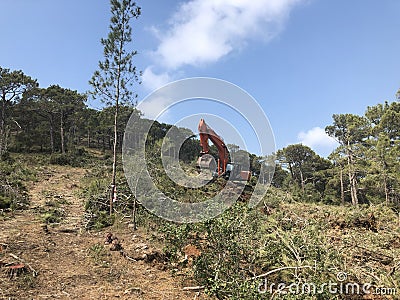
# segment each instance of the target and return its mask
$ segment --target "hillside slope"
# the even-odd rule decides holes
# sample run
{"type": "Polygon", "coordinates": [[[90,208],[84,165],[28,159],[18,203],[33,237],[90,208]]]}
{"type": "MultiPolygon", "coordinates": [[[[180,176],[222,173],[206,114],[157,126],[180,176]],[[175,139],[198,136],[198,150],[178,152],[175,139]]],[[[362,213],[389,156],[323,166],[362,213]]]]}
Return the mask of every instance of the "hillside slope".
{"type": "Polygon", "coordinates": [[[123,222],[103,231],[89,232],[84,230],[83,218],[84,210],[83,200],[79,196],[80,183],[86,172],[86,169],[61,166],[46,166],[40,170],[37,182],[33,183],[29,189],[31,202],[29,210],[19,211],[11,216],[0,216],[0,299],[173,299],[205,299],[205,297],[194,292],[183,291],[179,278],[174,278],[166,268],[159,250],[150,244],[144,232],[138,231],[133,233],[123,222]],[[105,245],[105,236],[110,231],[118,238],[119,244],[124,251],[111,251],[113,245],[105,245]],[[25,266],[25,271],[17,276],[10,274],[10,264],[18,265],[22,262],[25,266]],[[38,272],[37,277],[29,267],[38,272]],[[120,254],[125,252],[126,256],[120,254]]]}

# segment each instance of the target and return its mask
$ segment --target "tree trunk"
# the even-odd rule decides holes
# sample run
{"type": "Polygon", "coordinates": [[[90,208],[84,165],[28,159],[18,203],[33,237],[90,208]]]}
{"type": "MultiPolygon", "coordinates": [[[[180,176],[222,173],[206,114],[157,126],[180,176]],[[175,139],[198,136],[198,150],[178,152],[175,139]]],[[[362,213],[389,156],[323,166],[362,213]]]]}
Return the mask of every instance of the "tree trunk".
{"type": "Polygon", "coordinates": [[[387,178],[386,171],[383,177],[384,181],[384,188],[385,196],[386,204],[389,204],[389,195],[387,183],[387,178]]]}
{"type": "Polygon", "coordinates": [[[67,141],[72,147],[77,145],[78,143],[78,139],[76,133],[76,128],[74,124],[71,128],[70,126],[69,134],[67,138],[67,141]]]}
{"type": "Polygon", "coordinates": [[[358,199],[357,184],[356,175],[354,172],[352,175],[352,180],[351,187],[353,195],[353,198],[355,200],[351,202],[355,205],[358,205],[358,199]]]}
{"type": "Polygon", "coordinates": [[[303,194],[305,191],[305,187],[303,174],[300,168],[298,169],[300,169],[300,173],[301,187],[303,194]]]}
{"type": "Polygon", "coordinates": [[[3,145],[3,153],[1,153],[1,155],[7,152],[9,139],[10,135],[10,132],[11,130],[9,126],[5,126],[4,136],[3,145]]]}
{"type": "Polygon", "coordinates": [[[61,114],[60,130],[61,140],[61,150],[62,154],[65,154],[65,146],[64,142],[65,144],[64,135],[64,127],[63,118],[63,114],[61,114]]]}
{"type": "Polygon", "coordinates": [[[113,156],[112,177],[112,182],[111,186],[112,188],[112,194],[110,200],[110,215],[112,214],[113,210],[114,192],[115,194],[116,188],[116,173],[117,153],[117,139],[118,137],[117,132],[117,128],[118,116],[119,106],[118,102],[119,94],[118,97],[116,101],[115,111],[114,120],[114,137],[113,152],[113,156]]]}
{"type": "MultiPolygon", "coordinates": [[[[113,194],[110,199],[110,215],[112,215],[113,209],[113,200],[114,202],[113,196],[116,190],[116,173],[117,155],[117,151],[118,133],[117,128],[118,130],[118,124],[119,102],[120,98],[121,78],[121,64],[118,64],[117,76],[116,80],[115,91],[115,104],[114,127],[114,136],[113,153],[113,157],[112,180],[112,188],[113,194]]],[[[119,49],[118,54],[120,63],[122,59],[123,49],[123,41],[120,41],[119,49]]],[[[116,198],[115,201],[117,200],[116,198]]]]}
{"type": "Polygon", "coordinates": [[[55,150],[54,145],[54,130],[53,121],[51,121],[50,124],[50,139],[51,153],[54,153],[55,150]]]}
{"type": "Polygon", "coordinates": [[[358,205],[357,186],[356,171],[355,173],[354,167],[354,163],[352,154],[350,149],[350,145],[349,141],[347,147],[348,165],[349,169],[348,173],[349,177],[350,188],[352,203],[354,205],[358,205]]]}
{"type": "Polygon", "coordinates": [[[136,223],[136,207],[137,203],[136,196],[132,196],[134,197],[133,206],[132,216],[133,228],[134,231],[137,230],[136,223]]]}
{"type": "Polygon", "coordinates": [[[344,188],[343,171],[343,169],[341,165],[340,168],[340,181],[341,197],[341,201],[343,205],[345,203],[344,188]]]}
{"type": "Polygon", "coordinates": [[[6,151],[5,146],[6,135],[5,124],[5,103],[6,101],[3,97],[2,102],[1,116],[0,125],[0,156],[6,151]]]}
{"type": "Polygon", "coordinates": [[[90,134],[90,130],[88,127],[87,134],[87,147],[90,148],[90,142],[91,142],[90,138],[91,138],[90,134]]]}
{"type": "Polygon", "coordinates": [[[296,183],[296,178],[294,173],[292,164],[290,163],[288,163],[289,170],[291,175],[291,177],[296,183]]]}

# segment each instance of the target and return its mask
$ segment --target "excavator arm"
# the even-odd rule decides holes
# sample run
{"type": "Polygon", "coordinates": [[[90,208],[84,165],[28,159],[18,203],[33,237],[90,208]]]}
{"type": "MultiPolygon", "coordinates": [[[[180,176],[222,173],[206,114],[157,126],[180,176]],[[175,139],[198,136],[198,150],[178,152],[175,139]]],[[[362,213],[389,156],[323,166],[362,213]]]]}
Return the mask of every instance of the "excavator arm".
{"type": "Polygon", "coordinates": [[[200,138],[200,144],[202,149],[201,154],[202,155],[199,159],[198,164],[201,167],[205,167],[209,168],[210,164],[210,160],[205,157],[203,159],[203,155],[208,154],[210,149],[209,148],[208,139],[215,145],[218,150],[218,167],[217,169],[218,173],[218,177],[226,172],[226,167],[228,163],[229,159],[229,151],[226,146],[222,138],[212,129],[205,123],[204,119],[200,119],[198,127],[200,138]]]}
{"type": "Polygon", "coordinates": [[[236,180],[247,181],[251,178],[251,172],[248,170],[242,170],[242,165],[232,163],[228,164],[229,160],[229,151],[224,142],[222,138],[211,128],[205,123],[204,119],[200,119],[200,121],[198,125],[198,129],[200,137],[201,155],[198,160],[197,167],[209,169],[213,171],[216,169],[219,176],[223,176],[227,179],[232,178],[236,180]],[[213,165],[215,160],[209,153],[210,149],[209,146],[208,141],[209,139],[215,145],[218,150],[218,166],[213,165]]]}

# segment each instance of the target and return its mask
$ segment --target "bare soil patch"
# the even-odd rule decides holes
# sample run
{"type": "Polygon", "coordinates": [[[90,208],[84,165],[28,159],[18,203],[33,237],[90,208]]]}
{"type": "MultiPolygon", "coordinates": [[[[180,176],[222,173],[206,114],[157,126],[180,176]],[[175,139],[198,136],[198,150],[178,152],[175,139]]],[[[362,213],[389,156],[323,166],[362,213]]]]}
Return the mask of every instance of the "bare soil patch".
{"type": "Polygon", "coordinates": [[[43,169],[38,181],[31,185],[29,189],[31,204],[29,209],[5,216],[0,221],[0,299],[183,299],[210,299],[196,291],[184,291],[179,276],[173,276],[163,260],[162,252],[151,244],[144,231],[132,232],[124,223],[102,231],[90,232],[83,230],[82,217],[84,212],[83,201],[79,196],[80,182],[86,173],[86,169],[61,166],[50,166],[43,169]],[[117,237],[122,249],[112,249],[113,243],[105,243],[105,237],[110,230],[117,237]],[[25,267],[10,277],[9,268],[19,264],[25,267]],[[55,214],[59,219],[48,219],[55,214]],[[37,271],[37,276],[32,270],[37,271]]]}

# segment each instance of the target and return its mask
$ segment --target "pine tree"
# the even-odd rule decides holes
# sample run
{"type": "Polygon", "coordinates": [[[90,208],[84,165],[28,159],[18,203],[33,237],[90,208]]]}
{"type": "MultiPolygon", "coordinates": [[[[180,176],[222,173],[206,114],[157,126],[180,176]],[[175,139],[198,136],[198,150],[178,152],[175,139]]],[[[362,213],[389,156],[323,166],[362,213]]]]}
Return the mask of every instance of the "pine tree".
{"type": "Polygon", "coordinates": [[[128,46],[132,41],[132,29],[130,25],[130,21],[139,17],[141,13],[141,9],[137,6],[135,2],[130,0],[110,0],[112,17],[111,15],[108,38],[101,39],[101,43],[104,47],[104,60],[99,62],[99,70],[96,70],[90,82],[94,89],[92,92],[93,97],[99,96],[106,105],[114,107],[114,127],[113,156],[112,177],[110,201],[110,215],[113,211],[113,195],[116,189],[116,168],[117,160],[118,124],[119,108],[122,103],[133,103],[133,100],[136,96],[130,88],[134,83],[139,82],[141,74],[133,64],[132,60],[138,51],[129,51],[128,46]]]}

